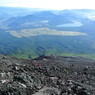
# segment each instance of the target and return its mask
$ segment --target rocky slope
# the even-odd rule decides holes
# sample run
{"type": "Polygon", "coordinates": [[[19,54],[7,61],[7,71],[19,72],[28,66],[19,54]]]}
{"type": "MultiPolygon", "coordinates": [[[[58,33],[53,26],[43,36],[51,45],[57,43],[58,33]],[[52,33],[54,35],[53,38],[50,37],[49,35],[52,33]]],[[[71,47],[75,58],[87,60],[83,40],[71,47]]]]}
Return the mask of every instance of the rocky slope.
{"type": "Polygon", "coordinates": [[[95,60],[88,59],[79,57],[65,57],[47,56],[42,56],[33,60],[27,60],[15,58],[11,58],[3,55],[0,55],[0,95],[95,95],[95,60]]]}

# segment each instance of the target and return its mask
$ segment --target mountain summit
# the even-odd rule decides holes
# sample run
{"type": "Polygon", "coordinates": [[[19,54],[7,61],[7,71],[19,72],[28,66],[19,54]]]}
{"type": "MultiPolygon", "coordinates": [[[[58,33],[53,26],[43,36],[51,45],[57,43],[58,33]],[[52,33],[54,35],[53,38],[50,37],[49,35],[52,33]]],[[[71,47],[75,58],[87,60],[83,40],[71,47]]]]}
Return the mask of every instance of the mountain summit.
{"type": "Polygon", "coordinates": [[[64,95],[62,94],[71,95],[77,94],[75,95],[94,95],[95,93],[95,60],[79,57],[69,57],[51,56],[40,56],[40,57],[33,60],[28,60],[15,58],[2,55],[0,55],[0,95],[64,95]]]}

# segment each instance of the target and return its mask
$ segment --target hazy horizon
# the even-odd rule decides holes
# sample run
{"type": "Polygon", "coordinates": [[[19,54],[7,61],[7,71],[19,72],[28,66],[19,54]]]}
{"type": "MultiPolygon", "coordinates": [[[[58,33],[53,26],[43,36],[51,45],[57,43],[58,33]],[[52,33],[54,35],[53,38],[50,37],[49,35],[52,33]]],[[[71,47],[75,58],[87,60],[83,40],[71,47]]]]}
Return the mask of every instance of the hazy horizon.
{"type": "Polygon", "coordinates": [[[38,0],[40,1],[36,0],[13,0],[15,1],[11,0],[3,0],[5,1],[0,1],[0,7],[15,7],[30,8],[34,8],[49,9],[56,10],[71,9],[95,9],[94,2],[94,0],[38,0]]]}

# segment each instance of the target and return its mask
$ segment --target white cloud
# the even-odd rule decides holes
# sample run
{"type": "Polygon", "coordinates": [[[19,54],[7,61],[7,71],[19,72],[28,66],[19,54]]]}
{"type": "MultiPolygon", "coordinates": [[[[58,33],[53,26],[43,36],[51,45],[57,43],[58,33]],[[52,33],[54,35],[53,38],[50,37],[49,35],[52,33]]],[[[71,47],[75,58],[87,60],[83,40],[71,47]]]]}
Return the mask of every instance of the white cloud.
{"type": "Polygon", "coordinates": [[[0,6],[4,6],[19,7],[27,7],[38,8],[42,8],[57,9],[95,9],[94,0],[1,0],[0,2],[0,6]]]}

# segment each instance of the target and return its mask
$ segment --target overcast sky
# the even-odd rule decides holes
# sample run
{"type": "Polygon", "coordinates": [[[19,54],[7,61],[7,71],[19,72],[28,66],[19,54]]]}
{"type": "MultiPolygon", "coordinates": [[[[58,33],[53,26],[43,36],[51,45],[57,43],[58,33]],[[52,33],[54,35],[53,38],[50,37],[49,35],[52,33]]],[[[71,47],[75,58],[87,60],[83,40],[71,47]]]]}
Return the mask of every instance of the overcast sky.
{"type": "Polygon", "coordinates": [[[27,7],[36,8],[40,8],[55,9],[95,9],[95,0],[0,0],[0,6],[16,7],[27,7]]]}

